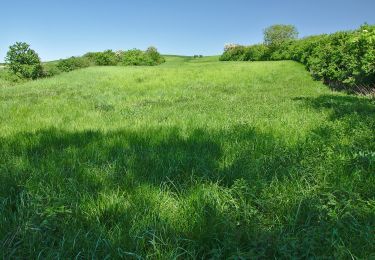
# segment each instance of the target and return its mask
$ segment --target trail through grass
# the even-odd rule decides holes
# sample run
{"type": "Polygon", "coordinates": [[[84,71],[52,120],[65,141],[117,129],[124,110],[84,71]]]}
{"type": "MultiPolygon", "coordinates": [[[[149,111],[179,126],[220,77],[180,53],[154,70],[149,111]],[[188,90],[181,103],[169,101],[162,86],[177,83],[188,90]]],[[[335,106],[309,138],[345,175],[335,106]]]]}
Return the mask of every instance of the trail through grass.
{"type": "Polygon", "coordinates": [[[370,99],[333,92],[319,82],[314,81],[300,64],[288,61],[276,62],[218,62],[216,57],[196,59],[168,56],[166,64],[156,67],[92,67],[46,79],[0,88],[0,257],[7,258],[226,258],[232,257],[259,258],[368,258],[375,257],[375,104],[370,99]]]}

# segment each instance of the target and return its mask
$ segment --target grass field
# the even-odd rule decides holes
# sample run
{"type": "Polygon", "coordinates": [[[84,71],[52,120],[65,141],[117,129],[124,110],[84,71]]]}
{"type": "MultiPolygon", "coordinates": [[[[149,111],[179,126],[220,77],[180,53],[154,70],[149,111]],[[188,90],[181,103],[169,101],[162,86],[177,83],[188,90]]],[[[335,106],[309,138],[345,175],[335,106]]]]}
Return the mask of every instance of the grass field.
{"type": "Polygon", "coordinates": [[[0,258],[75,258],[135,258],[169,259],[174,258],[336,258],[343,259],[375,257],[375,103],[368,98],[331,91],[321,83],[313,80],[303,66],[292,61],[270,62],[219,62],[217,57],[198,59],[168,56],[166,64],[156,67],[92,67],[46,79],[0,88],[0,258]]]}

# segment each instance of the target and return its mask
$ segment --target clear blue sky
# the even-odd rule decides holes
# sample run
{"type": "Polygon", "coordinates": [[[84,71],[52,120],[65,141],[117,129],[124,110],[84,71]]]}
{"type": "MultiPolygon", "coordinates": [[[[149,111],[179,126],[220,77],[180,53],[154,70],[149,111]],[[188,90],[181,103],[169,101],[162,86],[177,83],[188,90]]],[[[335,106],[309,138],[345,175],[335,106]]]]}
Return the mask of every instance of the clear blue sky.
{"type": "Polygon", "coordinates": [[[138,0],[134,1],[104,0],[0,0],[1,23],[0,28],[0,62],[2,62],[9,46],[18,40],[28,42],[40,55],[43,60],[52,60],[82,54],[91,51],[139,48],[143,49],[151,45],[156,46],[162,53],[188,55],[199,54],[208,55],[221,54],[224,43],[233,43],[248,44],[261,42],[263,28],[276,23],[293,24],[298,28],[301,36],[353,29],[365,22],[375,25],[375,0],[216,0],[138,0]]]}

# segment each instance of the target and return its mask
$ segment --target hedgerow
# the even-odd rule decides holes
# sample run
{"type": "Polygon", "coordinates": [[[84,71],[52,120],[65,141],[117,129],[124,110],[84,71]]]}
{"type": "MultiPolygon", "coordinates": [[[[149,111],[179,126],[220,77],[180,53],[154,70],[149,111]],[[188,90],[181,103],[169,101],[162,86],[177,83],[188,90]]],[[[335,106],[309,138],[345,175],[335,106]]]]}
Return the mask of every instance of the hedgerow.
{"type": "Polygon", "coordinates": [[[252,61],[267,60],[294,60],[303,63],[313,76],[315,78],[333,86],[348,87],[353,90],[358,86],[375,87],[375,27],[365,24],[358,29],[353,31],[338,32],[333,34],[307,37],[299,40],[291,40],[283,43],[275,49],[264,44],[248,46],[244,46],[232,45],[231,48],[226,48],[220,60],[252,61]]]}
{"type": "Polygon", "coordinates": [[[138,49],[133,49],[122,53],[121,58],[122,62],[121,60],[122,65],[129,66],[129,65],[138,66],[151,66],[158,65],[164,62],[165,62],[165,60],[158,52],[156,48],[152,47],[151,47],[146,50],[147,51],[142,51],[138,49]]]}
{"type": "Polygon", "coordinates": [[[82,68],[84,68],[90,66],[90,65],[89,61],[85,58],[79,57],[71,57],[67,59],[60,60],[58,64],[57,63],[57,68],[62,72],[67,72],[82,68]]]}
{"type": "Polygon", "coordinates": [[[84,57],[89,59],[94,65],[103,66],[114,66],[118,64],[120,60],[116,53],[111,50],[107,50],[103,52],[90,52],[84,55],[84,57]]]}
{"type": "Polygon", "coordinates": [[[159,53],[155,47],[149,47],[146,51],[142,51],[137,49],[134,49],[126,51],[119,51],[115,52],[111,50],[107,50],[103,52],[91,52],[87,53],[81,57],[73,57],[66,59],[62,59],[56,64],[44,64],[44,76],[51,76],[59,74],[62,72],[67,72],[86,67],[93,66],[115,66],[119,65],[130,66],[151,66],[158,65],[166,61],[165,60],[164,57],[159,53]]]}

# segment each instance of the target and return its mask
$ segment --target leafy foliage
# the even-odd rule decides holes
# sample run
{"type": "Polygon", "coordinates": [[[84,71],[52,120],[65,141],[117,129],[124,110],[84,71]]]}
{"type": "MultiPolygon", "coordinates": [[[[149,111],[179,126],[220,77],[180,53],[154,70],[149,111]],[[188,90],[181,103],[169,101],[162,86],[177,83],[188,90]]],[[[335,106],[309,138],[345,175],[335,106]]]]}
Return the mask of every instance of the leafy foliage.
{"type": "Polygon", "coordinates": [[[270,55],[269,49],[266,45],[262,44],[258,44],[258,45],[249,46],[245,48],[245,51],[244,60],[252,61],[263,60],[268,60],[269,58],[269,53],[270,55]]]}
{"type": "Polygon", "coordinates": [[[220,58],[221,61],[245,61],[245,54],[246,48],[245,46],[237,45],[230,45],[232,46],[227,46],[223,54],[220,58]]]}
{"type": "Polygon", "coordinates": [[[16,75],[22,78],[29,79],[35,79],[43,76],[43,70],[40,59],[38,55],[35,51],[30,48],[30,45],[24,42],[16,42],[14,45],[10,46],[6,56],[5,60],[10,70],[16,75]]]}
{"type": "Polygon", "coordinates": [[[234,45],[230,47],[227,46],[226,50],[220,58],[221,61],[251,61],[268,60],[270,52],[268,46],[267,46],[263,44],[259,44],[255,45],[249,46],[234,45]]]}
{"type": "Polygon", "coordinates": [[[84,57],[88,58],[88,59],[96,65],[101,66],[114,66],[118,64],[120,60],[117,54],[111,50],[107,50],[103,52],[91,52],[84,55],[84,57]]]}
{"type": "Polygon", "coordinates": [[[151,61],[141,50],[137,49],[133,49],[127,51],[122,54],[122,65],[150,65],[148,64],[152,62],[151,61]]]}
{"type": "Polygon", "coordinates": [[[126,65],[126,66],[130,65],[139,66],[141,65],[146,66],[152,66],[160,64],[164,62],[165,62],[165,60],[158,52],[156,48],[152,47],[150,47],[144,52],[138,49],[133,49],[122,53],[121,57],[122,61],[122,65],[126,65]]]}
{"type": "Polygon", "coordinates": [[[67,72],[82,68],[88,67],[89,65],[89,63],[87,59],[79,57],[69,57],[71,58],[61,60],[57,65],[57,67],[60,71],[65,72],[67,72]]]}
{"type": "Polygon", "coordinates": [[[297,38],[298,36],[298,32],[295,26],[293,25],[288,25],[276,24],[278,25],[273,25],[269,27],[264,30],[264,43],[272,48],[276,48],[286,42],[297,38]]]}
{"type": "Polygon", "coordinates": [[[67,72],[86,67],[93,66],[106,66],[129,65],[142,65],[149,66],[158,65],[166,61],[163,56],[161,56],[155,47],[150,47],[145,51],[135,49],[127,51],[119,51],[115,52],[111,50],[107,50],[103,52],[91,52],[87,53],[81,57],[73,57],[66,59],[61,60],[57,63],[46,63],[44,66],[44,76],[51,76],[56,75],[62,72],[67,72]]]}
{"type": "Polygon", "coordinates": [[[156,47],[151,46],[146,50],[145,55],[149,57],[153,62],[153,65],[157,65],[162,63],[166,61],[165,60],[158,51],[156,47]]]}

